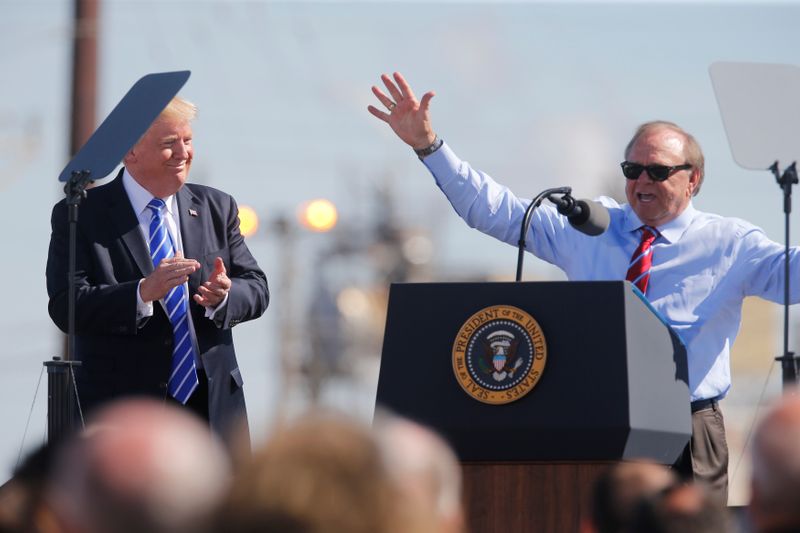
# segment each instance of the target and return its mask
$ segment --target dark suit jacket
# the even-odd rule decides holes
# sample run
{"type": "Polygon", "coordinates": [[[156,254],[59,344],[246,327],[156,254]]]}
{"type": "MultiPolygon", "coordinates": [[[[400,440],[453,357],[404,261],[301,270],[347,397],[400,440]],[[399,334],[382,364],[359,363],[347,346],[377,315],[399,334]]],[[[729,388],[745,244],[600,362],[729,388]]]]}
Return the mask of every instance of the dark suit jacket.
{"type": "MultiPolygon", "coordinates": [[[[137,326],[136,311],[138,281],[154,270],[148,248],[124,188],[121,173],[110,183],[90,190],[80,209],[77,235],[76,358],[82,362],[75,375],[84,412],[106,401],[126,395],[166,396],[166,383],[169,375],[173,340],[172,328],[160,304],[154,301],[154,315],[141,327],[137,326]]],[[[260,316],[267,307],[269,296],[266,278],[248,249],[239,231],[237,206],[232,197],[216,189],[186,183],[176,194],[184,256],[198,260],[203,267],[189,277],[189,294],[193,295],[213,271],[215,258],[222,257],[232,284],[226,305],[213,322],[204,316],[205,308],[190,300],[190,309],[203,366],[208,377],[210,422],[213,429],[226,437],[231,424],[246,415],[241,376],[233,347],[231,328],[240,322],[260,316]]],[[[68,229],[66,204],[63,200],[54,207],[51,220],[52,230],[46,273],[50,316],[60,329],[67,331],[68,269],[68,229]]]]}

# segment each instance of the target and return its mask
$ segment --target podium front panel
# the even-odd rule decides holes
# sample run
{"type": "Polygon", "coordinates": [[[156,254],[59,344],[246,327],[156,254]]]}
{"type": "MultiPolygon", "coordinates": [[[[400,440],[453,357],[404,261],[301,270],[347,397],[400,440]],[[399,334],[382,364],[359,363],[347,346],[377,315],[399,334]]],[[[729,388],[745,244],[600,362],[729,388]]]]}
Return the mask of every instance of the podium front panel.
{"type": "MultiPolygon", "coordinates": [[[[651,407],[657,409],[685,408],[686,416],[673,417],[678,427],[656,427],[656,432],[679,442],[690,434],[687,383],[674,380],[675,374],[664,376],[658,365],[629,365],[629,359],[638,355],[629,353],[626,314],[651,313],[642,302],[640,310],[624,296],[631,286],[621,282],[554,282],[538,283],[514,282],[510,283],[467,283],[395,284],[391,287],[377,398],[380,405],[438,430],[450,441],[463,461],[531,461],[620,459],[631,453],[660,460],[672,455],[677,443],[664,450],[647,450],[648,446],[660,447],[658,438],[632,447],[628,440],[639,430],[631,424],[631,404],[635,402],[637,418],[646,416],[643,397],[632,397],[654,387],[669,401],[651,407]],[[514,306],[525,311],[537,321],[546,339],[547,356],[542,375],[535,387],[523,397],[508,404],[492,405],[475,400],[462,389],[453,372],[453,347],[458,331],[475,312],[494,305],[514,306]],[[636,380],[651,380],[649,387],[630,386],[630,371],[637,371],[636,380]],[[650,366],[659,375],[648,375],[650,366]]],[[[649,353],[649,357],[674,361],[673,341],[668,327],[654,328],[657,349],[669,345],[671,353],[649,353]]]]}

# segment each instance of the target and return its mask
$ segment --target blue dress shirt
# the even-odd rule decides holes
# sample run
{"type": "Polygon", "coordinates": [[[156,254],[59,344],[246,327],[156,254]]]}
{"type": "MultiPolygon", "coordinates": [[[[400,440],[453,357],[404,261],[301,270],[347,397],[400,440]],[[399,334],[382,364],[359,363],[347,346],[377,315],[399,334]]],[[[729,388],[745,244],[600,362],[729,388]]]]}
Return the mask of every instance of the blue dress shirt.
{"type": "MultiPolygon", "coordinates": [[[[687,346],[691,401],[725,396],[730,388],[730,349],[740,327],[742,303],[746,296],[758,296],[777,303],[783,303],[784,247],[768,239],[762,230],[743,220],[699,212],[691,204],[675,219],[657,228],[659,235],[653,245],[653,260],[647,296],[652,305],[681,337],[687,346]]],[[[619,204],[610,197],[596,199],[610,211],[610,226],[602,236],[592,237],[578,232],[550,205],[543,205],[535,211],[526,241],[527,250],[544,260],[561,268],[570,280],[624,280],[631,256],[639,243],[641,222],[628,204],[619,204]]],[[[422,160],[456,211],[470,226],[517,247],[520,226],[529,200],[518,198],[508,189],[463,161],[446,145],[422,160]]],[[[791,248],[790,267],[792,272],[791,303],[800,302],[800,247],[791,248]]]]}

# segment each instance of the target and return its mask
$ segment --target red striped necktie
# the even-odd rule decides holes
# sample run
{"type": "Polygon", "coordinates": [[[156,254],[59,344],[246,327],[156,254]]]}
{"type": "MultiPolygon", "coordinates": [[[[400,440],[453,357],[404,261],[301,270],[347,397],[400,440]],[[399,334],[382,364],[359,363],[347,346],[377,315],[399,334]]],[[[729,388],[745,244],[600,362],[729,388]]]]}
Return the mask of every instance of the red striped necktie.
{"type": "Polygon", "coordinates": [[[642,233],[640,244],[633,253],[627,273],[626,279],[632,283],[644,294],[646,294],[652,262],[652,250],[651,246],[658,234],[657,230],[649,226],[641,226],[642,233]]]}

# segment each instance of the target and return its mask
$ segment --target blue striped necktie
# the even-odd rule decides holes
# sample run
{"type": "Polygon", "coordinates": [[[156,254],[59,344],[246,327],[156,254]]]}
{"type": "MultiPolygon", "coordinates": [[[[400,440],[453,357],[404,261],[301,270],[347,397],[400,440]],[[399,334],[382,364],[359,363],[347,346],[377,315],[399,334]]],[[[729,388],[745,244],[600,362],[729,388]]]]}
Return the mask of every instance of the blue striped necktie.
{"type": "MultiPolygon", "coordinates": [[[[164,298],[164,303],[173,331],[174,341],[170,376],[168,382],[168,393],[184,405],[198,385],[198,379],[195,364],[195,351],[190,334],[188,320],[188,300],[186,287],[182,284],[173,288],[164,298]]],[[[174,257],[174,247],[163,217],[164,210],[166,205],[162,199],[153,198],[147,206],[154,213],[149,227],[149,248],[154,267],[158,266],[163,259],[174,257]]]]}

